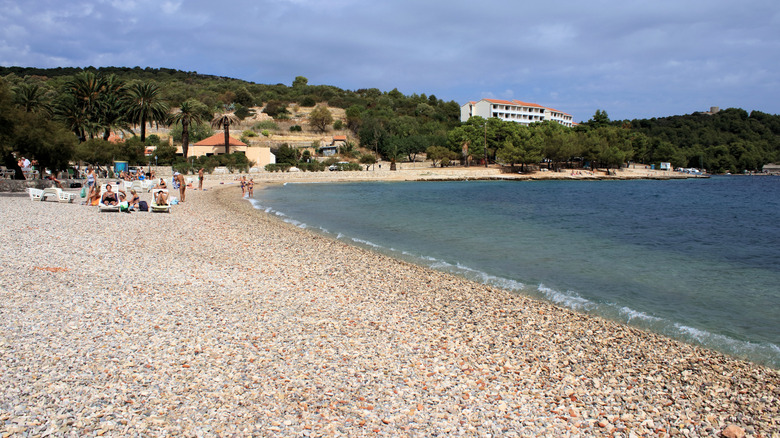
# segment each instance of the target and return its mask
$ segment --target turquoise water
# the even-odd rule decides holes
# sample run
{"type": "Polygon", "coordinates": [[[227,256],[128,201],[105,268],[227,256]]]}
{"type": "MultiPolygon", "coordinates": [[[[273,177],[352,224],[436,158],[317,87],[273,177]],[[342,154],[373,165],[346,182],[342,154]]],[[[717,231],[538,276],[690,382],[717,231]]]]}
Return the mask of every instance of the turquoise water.
{"type": "Polygon", "coordinates": [[[287,184],[256,191],[254,205],[289,222],[403,259],[550,301],[572,309],[613,319],[774,367],[780,365],[780,177],[737,177],[672,181],[535,181],[525,182],[485,181],[325,184],[287,184]]]}

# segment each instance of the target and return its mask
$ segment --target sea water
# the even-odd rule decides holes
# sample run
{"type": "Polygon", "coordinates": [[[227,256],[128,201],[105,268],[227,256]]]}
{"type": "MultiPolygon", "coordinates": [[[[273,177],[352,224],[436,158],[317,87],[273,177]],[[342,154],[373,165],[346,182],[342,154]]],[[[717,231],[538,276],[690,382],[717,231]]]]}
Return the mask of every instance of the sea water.
{"type": "Polygon", "coordinates": [[[289,222],[399,258],[542,299],[585,313],[595,314],[766,365],[780,368],[780,178],[768,176],[734,176],[672,181],[490,181],[294,184],[271,186],[255,192],[254,205],[289,222]]]}

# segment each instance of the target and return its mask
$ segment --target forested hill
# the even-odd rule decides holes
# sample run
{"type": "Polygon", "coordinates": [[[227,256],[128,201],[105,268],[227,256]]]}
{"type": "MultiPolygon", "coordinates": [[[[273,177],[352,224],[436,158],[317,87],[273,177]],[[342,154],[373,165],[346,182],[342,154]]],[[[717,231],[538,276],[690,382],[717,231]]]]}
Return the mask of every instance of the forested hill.
{"type": "Polygon", "coordinates": [[[651,140],[652,148],[657,150],[656,155],[666,155],[670,161],[696,167],[708,167],[715,171],[729,171],[749,169],[760,169],[763,164],[780,160],[780,115],[773,115],[757,111],[748,112],[737,108],[729,108],[713,114],[699,112],[688,115],[680,115],[660,118],[640,119],[612,123],[613,125],[626,126],[637,132],[644,134],[651,140]]]}
{"type": "MultiPolygon", "coordinates": [[[[155,98],[175,113],[186,102],[206,108],[206,122],[213,114],[230,108],[240,120],[258,108],[276,121],[287,120],[297,107],[314,107],[325,102],[327,107],[345,109],[342,119],[333,121],[332,130],[349,131],[359,147],[392,161],[413,158],[418,154],[427,152],[430,159],[448,161],[461,160],[465,145],[471,158],[487,158],[490,162],[536,166],[544,162],[566,163],[587,162],[594,166],[617,167],[629,161],[644,163],[671,162],[674,167],[699,167],[714,172],[760,171],[765,163],[780,162],[780,116],[731,108],[713,114],[703,113],[659,118],[610,121],[605,111],[599,110],[587,121],[571,129],[551,122],[536,123],[526,126],[494,118],[487,120],[475,116],[465,123],[460,123],[460,104],[424,94],[405,95],[396,89],[384,91],[375,88],[347,90],[327,85],[310,85],[304,76],[295,77],[290,84],[259,84],[237,79],[162,68],[120,67],[82,68],[66,67],[47,69],[20,67],[0,67],[0,90],[7,87],[9,104],[28,112],[44,109],[51,115],[50,119],[78,135],[81,141],[118,129],[128,129],[141,125],[126,108],[120,106],[109,111],[96,111],[106,105],[126,102],[128,87],[142,85],[155,91],[155,98]],[[98,104],[91,106],[92,113],[79,106],[87,100],[73,94],[88,89],[80,86],[102,82],[122,85],[115,89],[103,88],[95,91],[98,104]]],[[[18,138],[18,146],[8,141],[6,149],[15,147],[20,154],[31,141],[18,138]]],[[[319,129],[324,133],[332,128],[326,124],[319,129]]],[[[68,163],[65,156],[59,162],[68,163]]]]}
{"type": "Polygon", "coordinates": [[[106,77],[112,74],[122,81],[153,81],[161,85],[163,100],[172,107],[177,107],[187,99],[195,98],[209,107],[218,107],[224,104],[237,104],[244,107],[262,106],[272,101],[279,103],[312,106],[320,102],[327,102],[329,106],[346,109],[354,105],[363,108],[386,107],[403,115],[415,115],[418,105],[424,104],[432,107],[421,109],[436,120],[451,125],[458,124],[459,104],[453,101],[446,102],[435,97],[415,94],[405,96],[397,90],[383,92],[375,88],[361,89],[353,91],[327,85],[310,85],[305,77],[296,77],[291,84],[262,84],[231,78],[165,68],[117,67],[82,68],[74,67],[64,67],[47,69],[24,67],[0,67],[0,76],[13,86],[22,82],[41,84],[48,89],[57,90],[79,73],[90,72],[106,77]]]}

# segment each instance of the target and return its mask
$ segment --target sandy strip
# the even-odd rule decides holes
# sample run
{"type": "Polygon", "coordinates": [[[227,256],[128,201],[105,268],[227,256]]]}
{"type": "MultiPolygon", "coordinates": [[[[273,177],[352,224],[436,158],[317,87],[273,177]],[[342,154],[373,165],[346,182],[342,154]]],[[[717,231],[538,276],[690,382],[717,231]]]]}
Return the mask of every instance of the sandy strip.
{"type": "Polygon", "coordinates": [[[251,208],[234,185],[202,192],[187,190],[187,201],[168,214],[98,213],[95,207],[32,201],[22,196],[0,195],[0,241],[5,252],[0,277],[0,436],[91,435],[148,436],[715,436],[732,424],[752,436],[777,437],[780,429],[780,372],[634,329],[382,256],[298,229],[251,208]]]}

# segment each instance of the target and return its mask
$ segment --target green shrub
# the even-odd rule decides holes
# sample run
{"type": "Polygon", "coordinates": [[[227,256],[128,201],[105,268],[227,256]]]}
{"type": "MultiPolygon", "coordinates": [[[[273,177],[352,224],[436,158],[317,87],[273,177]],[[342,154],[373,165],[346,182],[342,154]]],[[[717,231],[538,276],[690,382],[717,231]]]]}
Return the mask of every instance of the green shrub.
{"type": "Polygon", "coordinates": [[[314,107],[317,103],[313,96],[309,95],[306,95],[301,98],[299,102],[301,107],[314,107]]]}
{"type": "Polygon", "coordinates": [[[343,129],[343,121],[339,119],[337,119],[333,124],[333,129],[335,130],[339,130],[343,129]]]}
{"type": "Polygon", "coordinates": [[[265,170],[271,172],[284,172],[288,171],[290,167],[293,167],[289,164],[285,163],[278,164],[274,163],[270,164],[265,165],[265,170]]]}
{"type": "Polygon", "coordinates": [[[146,145],[150,145],[159,146],[161,142],[161,140],[159,136],[155,134],[151,134],[146,137],[145,142],[146,145]]]}
{"type": "Polygon", "coordinates": [[[263,130],[261,133],[263,136],[268,137],[270,136],[270,131],[266,129],[267,130],[263,130]]]}
{"type": "Polygon", "coordinates": [[[297,167],[304,171],[314,172],[317,171],[322,171],[326,170],[328,166],[327,166],[322,162],[316,161],[305,163],[300,163],[297,167]]]}
{"type": "Polygon", "coordinates": [[[257,135],[257,133],[252,130],[244,130],[242,134],[243,136],[248,137],[256,137],[257,135]]]}
{"type": "Polygon", "coordinates": [[[259,131],[266,130],[279,130],[279,126],[274,121],[270,120],[265,120],[257,123],[253,126],[254,129],[259,131]]]}
{"type": "Polygon", "coordinates": [[[298,125],[294,125],[289,128],[290,133],[291,132],[300,132],[302,131],[302,127],[298,125]]]}

